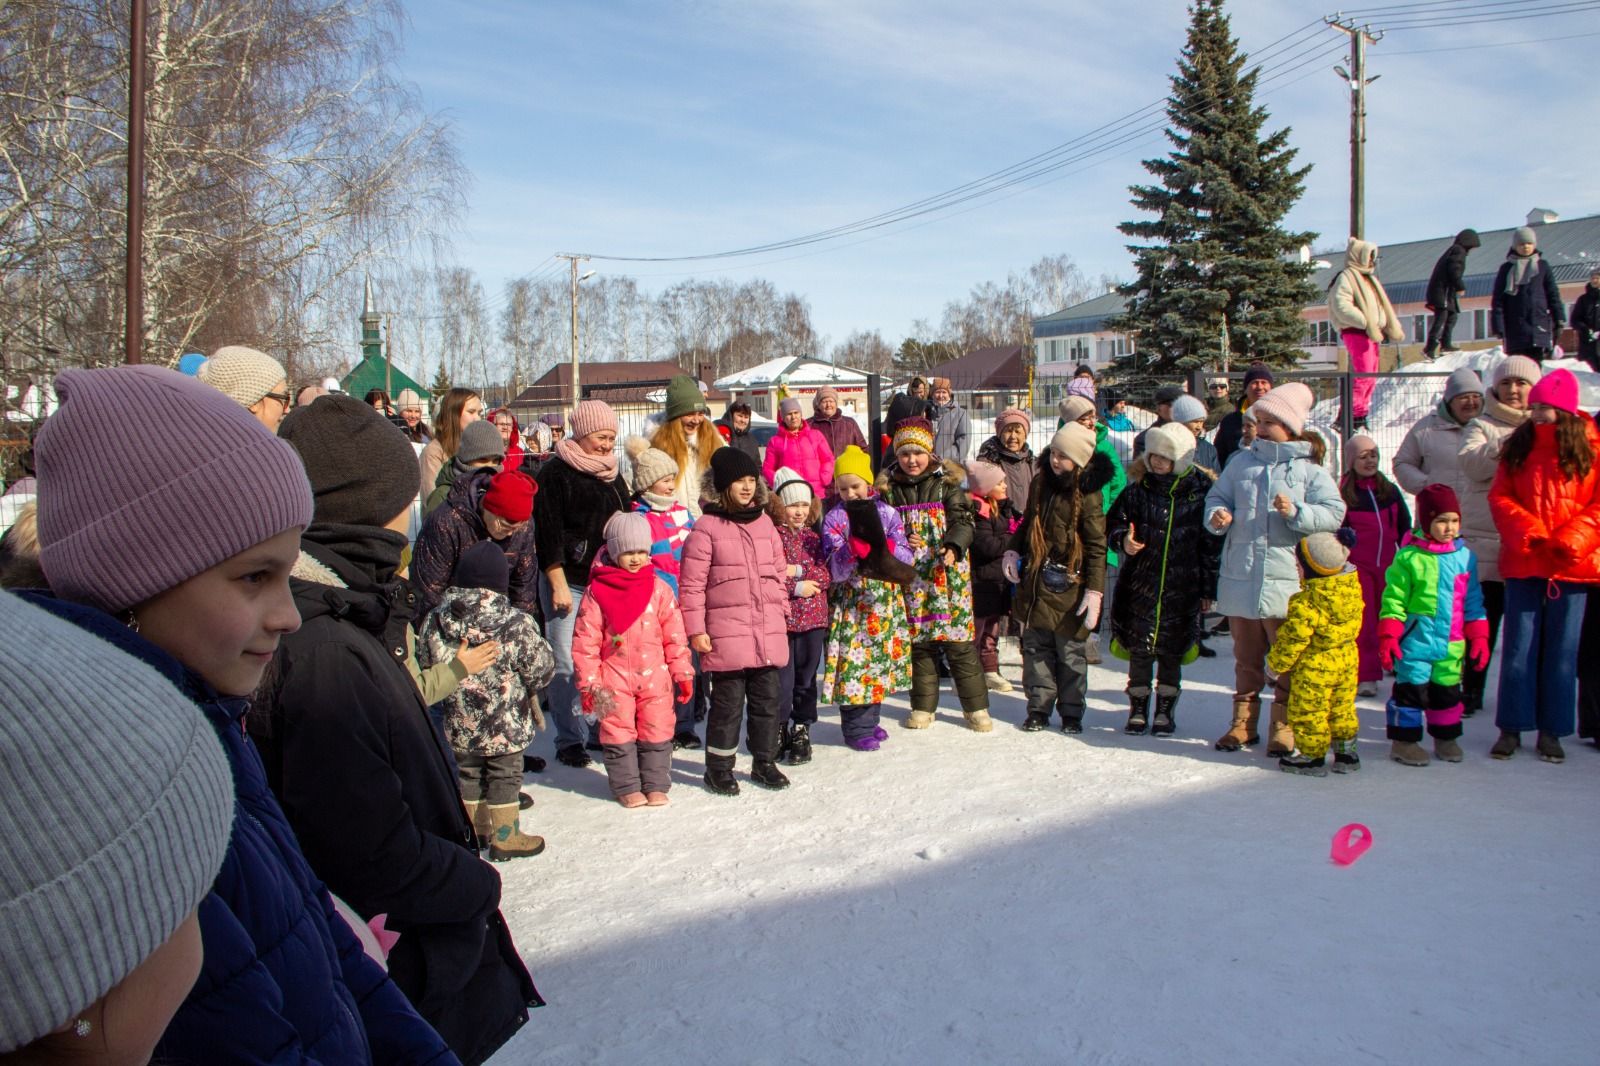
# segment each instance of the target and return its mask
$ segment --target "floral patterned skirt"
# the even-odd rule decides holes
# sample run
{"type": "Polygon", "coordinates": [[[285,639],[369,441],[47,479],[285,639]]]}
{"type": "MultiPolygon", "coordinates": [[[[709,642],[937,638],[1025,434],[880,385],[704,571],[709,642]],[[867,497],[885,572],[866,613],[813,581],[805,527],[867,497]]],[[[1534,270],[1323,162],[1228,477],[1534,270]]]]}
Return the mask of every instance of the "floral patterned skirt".
{"type": "Polygon", "coordinates": [[[903,595],[899,586],[883,581],[864,579],[857,575],[847,582],[835,585],[830,597],[831,619],[824,654],[820,695],[822,702],[850,706],[881,703],[887,695],[910,689],[911,665],[909,634],[903,595]]]}
{"type": "Polygon", "coordinates": [[[917,504],[898,508],[908,538],[914,534],[923,539],[924,547],[916,550],[913,565],[918,575],[904,595],[910,638],[913,643],[936,641],[962,642],[974,640],[970,561],[964,555],[953,568],[945,566],[942,559],[944,537],[947,529],[945,512],[942,504],[917,504]]]}

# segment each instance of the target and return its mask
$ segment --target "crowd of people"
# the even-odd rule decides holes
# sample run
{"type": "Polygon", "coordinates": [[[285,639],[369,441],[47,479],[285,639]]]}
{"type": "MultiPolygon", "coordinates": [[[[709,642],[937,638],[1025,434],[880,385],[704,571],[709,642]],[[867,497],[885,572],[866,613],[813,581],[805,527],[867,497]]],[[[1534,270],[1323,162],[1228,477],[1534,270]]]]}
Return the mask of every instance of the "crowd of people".
{"type": "Polygon", "coordinates": [[[867,754],[890,742],[883,705],[906,693],[905,730],[934,728],[947,676],[966,729],[992,732],[991,695],[1015,690],[998,657],[1004,638],[1021,647],[1022,731],[1083,731],[1091,660],[1127,660],[1125,733],[1177,734],[1184,666],[1207,650],[1205,616],[1223,615],[1235,658],[1231,724],[1214,747],[1236,752],[1261,742],[1283,771],[1315,776],[1359,770],[1356,703],[1393,677],[1385,707],[1389,756],[1408,767],[1463,760],[1462,719],[1493,706],[1496,760],[1516,756],[1527,733],[1544,762],[1564,760],[1563,737],[1600,734],[1600,676],[1578,648],[1600,646],[1600,435],[1571,373],[1513,353],[1484,381],[1458,370],[1388,464],[1365,433],[1344,441],[1342,477],[1329,474],[1307,387],[1252,365],[1240,401],[1167,389],[1126,465],[1108,435],[1133,426],[1087,372],[1072,380],[1044,454],[1031,451],[1032,412],[1008,407],[969,460],[970,417],[941,378],[897,396],[884,439],[870,443],[830,390],[780,405],[781,427],[763,451],[749,436],[748,408],[715,421],[696,382],[675,378],[651,435],[620,440],[617,413],[593,399],[527,427],[465,388],[438,397],[296,393],[271,356],[238,346],[217,351],[192,376],[153,366],[63,371],[18,489],[29,495],[0,544],[2,758],[15,772],[0,817],[16,861],[0,864],[0,1052],[101,1060],[482,1063],[543,1003],[500,912],[498,863],[538,856],[546,841],[526,830],[535,733],[551,728],[559,763],[582,769],[598,754],[616,804],[633,811],[669,804],[674,754],[704,748],[704,787],[734,797],[741,740],[754,786],[779,791],[812,758],[821,707],[837,707],[839,744],[867,754]],[[105,428],[130,406],[162,414],[163,430],[105,443],[105,428]],[[84,721],[121,744],[119,759],[85,759],[84,721]],[[1497,640],[1499,693],[1485,692],[1497,640]]]}

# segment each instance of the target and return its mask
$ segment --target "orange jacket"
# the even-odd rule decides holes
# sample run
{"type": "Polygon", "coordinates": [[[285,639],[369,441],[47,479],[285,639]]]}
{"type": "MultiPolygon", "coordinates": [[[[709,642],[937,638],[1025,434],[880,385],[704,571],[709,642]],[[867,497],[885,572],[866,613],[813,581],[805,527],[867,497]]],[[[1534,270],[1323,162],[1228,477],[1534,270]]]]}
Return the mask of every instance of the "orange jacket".
{"type": "Polygon", "coordinates": [[[1581,583],[1600,583],[1600,432],[1589,417],[1583,416],[1586,435],[1596,459],[1584,478],[1567,478],[1558,466],[1554,424],[1535,425],[1534,447],[1520,470],[1513,472],[1502,460],[1489,493],[1490,510],[1502,539],[1499,562],[1503,578],[1542,578],[1581,583]]]}

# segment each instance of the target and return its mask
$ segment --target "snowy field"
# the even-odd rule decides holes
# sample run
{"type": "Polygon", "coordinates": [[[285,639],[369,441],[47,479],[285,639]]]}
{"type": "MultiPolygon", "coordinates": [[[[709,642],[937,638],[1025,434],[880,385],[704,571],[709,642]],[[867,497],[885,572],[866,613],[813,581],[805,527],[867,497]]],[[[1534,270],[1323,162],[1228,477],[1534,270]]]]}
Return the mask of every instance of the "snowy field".
{"type": "Polygon", "coordinates": [[[890,739],[877,754],[845,750],[830,708],[814,731],[816,756],[780,794],[750,787],[740,753],[741,796],[721,799],[703,791],[701,753],[679,753],[670,807],[627,811],[610,800],[602,769],[559,766],[528,779],[537,803],[528,826],[550,841],[545,855],[502,865],[505,913],[548,1005],[493,1061],[494,1066],[546,1063],[1482,1063],[1595,1062],[1594,1015],[1600,1003],[1600,853],[1593,843],[1600,751],[1571,739],[1565,765],[1489,760],[1492,714],[1466,722],[1466,762],[1408,769],[1388,760],[1380,699],[1362,700],[1362,772],[1319,780],[1286,775],[1263,752],[1218,754],[1210,742],[1228,726],[1232,644],[1213,638],[1219,657],[1188,666],[1176,738],[1125,737],[1119,662],[1091,668],[1091,709],[1083,736],[1020,732],[1021,693],[993,697],[994,734],[969,733],[947,683],[936,727],[916,734],[899,727],[903,699],[886,708],[890,739]],[[1329,862],[1330,837],[1350,821],[1368,824],[1376,843],[1353,867],[1329,862]]]}

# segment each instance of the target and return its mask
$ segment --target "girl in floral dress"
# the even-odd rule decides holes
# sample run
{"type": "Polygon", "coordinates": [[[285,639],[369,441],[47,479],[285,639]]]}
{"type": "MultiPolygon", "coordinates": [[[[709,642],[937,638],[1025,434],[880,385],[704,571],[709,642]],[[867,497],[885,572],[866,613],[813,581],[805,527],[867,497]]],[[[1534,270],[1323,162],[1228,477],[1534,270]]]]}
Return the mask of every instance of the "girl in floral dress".
{"type": "Polygon", "coordinates": [[[932,452],[933,428],[927,419],[913,418],[898,423],[893,436],[895,462],[881,473],[876,484],[881,498],[897,509],[914,555],[915,578],[905,592],[912,656],[911,710],[904,727],[921,730],[932,725],[939,697],[938,655],[943,651],[969,727],[978,732],[991,732],[987,690],[975,651],[970,564],[967,557],[974,535],[972,504],[962,487],[964,471],[954,463],[940,463],[932,452]]]}
{"type": "Polygon", "coordinates": [[[875,751],[888,736],[879,724],[883,697],[909,687],[911,679],[911,650],[903,590],[917,575],[910,565],[913,554],[895,509],[873,497],[871,462],[865,451],[851,444],[836,461],[834,489],[840,501],[824,518],[822,539],[833,582],[830,598],[832,614],[823,661],[822,698],[840,706],[841,725],[847,745],[858,751],[875,751]]]}

